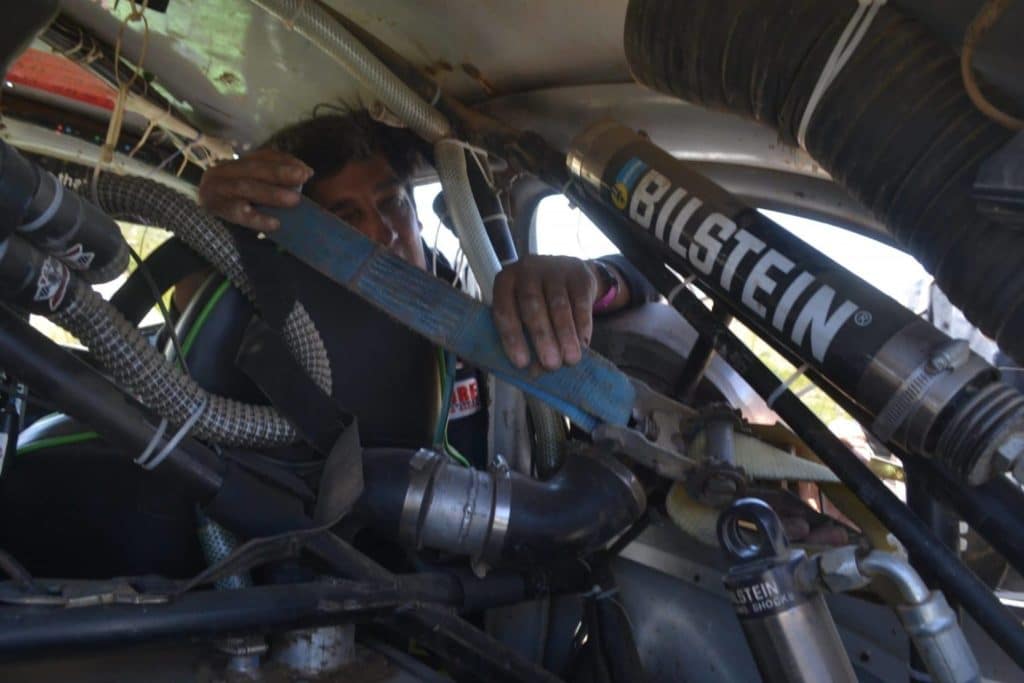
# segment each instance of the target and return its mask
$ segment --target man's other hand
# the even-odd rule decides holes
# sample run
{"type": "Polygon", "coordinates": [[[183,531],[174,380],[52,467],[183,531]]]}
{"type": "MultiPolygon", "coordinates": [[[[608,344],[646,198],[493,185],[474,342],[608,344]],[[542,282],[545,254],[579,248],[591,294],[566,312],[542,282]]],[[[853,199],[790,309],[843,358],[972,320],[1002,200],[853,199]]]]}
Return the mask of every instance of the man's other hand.
{"type": "Polygon", "coordinates": [[[593,329],[593,304],[603,292],[599,292],[599,283],[593,267],[588,262],[571,257],[529,255],[503,269],[494,281],[493,315],[505,352],[516,367],[523,368],[530,364],[530,353],[526,333],[544,370],[555,370],[564,364],[573,365],[581,360],[583,349],[589,346],[593,329]]]}
{"type": "Polygon", "coordinates": [[[301,197],[299,189],[313,174],[313,170],[291,155],[272,149],[259,149],[237,160],[221,163],[209,169],[203,174],[199,188],[199,204],[214,215],[233,223],[258,231],[270,231],[279,227],[278,219],[254,210],[254,204],[286,208],[297,205],[301,197]]]}

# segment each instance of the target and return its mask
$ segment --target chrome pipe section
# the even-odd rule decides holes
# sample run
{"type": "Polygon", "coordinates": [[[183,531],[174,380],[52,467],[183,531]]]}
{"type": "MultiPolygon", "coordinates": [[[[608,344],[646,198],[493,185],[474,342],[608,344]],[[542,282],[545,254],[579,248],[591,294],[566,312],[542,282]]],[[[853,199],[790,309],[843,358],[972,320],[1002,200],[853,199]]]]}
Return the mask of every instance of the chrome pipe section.
{"type": "Polygon", "coordinates": [[[597,453],[574,453],[554,478],[542,483],[500,465],[489,472],[465,468],[432,451],[368,450],[364,453],[364,492],[356,509],[360,517],[383,532],[396,535],[406,546],[430,548],[465,555],[491,565],[501,562],[527,562],[557,554],[586,552],[603,546],[637,519],[646,507],[645,493],[630,470],[609,456],[597,453]]]}
{"type": "Polygon", "coordinates": [[[908,605],[919,605],[929,599],[930,592],[927,586],[914,569],[903,559],[892,553],[874,551],[858,560],[857,565],[861,572],[870,578],[882,576],[890,581],[898,588],[903,599],[908,605]]]}
{"type": "Polygon", "coordinates": [[[869,578],[883,577],[899,589],[903,602],[894,606],[917,651],[924,662],[933,680],[939,683],[969,683],[981,680],[979,666],[959,625],[957,615],[950,607],[941,591],[930,591],[916,571],[901,557],[891,553],[874,551],[857,560],[857,569],[869,578]]]}
{"type": "Polygon", "coordinates": [[[408,86],[318,3],[301,0],[253,0],[255,4],[281,20],[284,25],[300,34],[337,62],[378,98],[388,110],[424,139],[432,143],[451,135],[451,126],[445,117],[408,86]]]}

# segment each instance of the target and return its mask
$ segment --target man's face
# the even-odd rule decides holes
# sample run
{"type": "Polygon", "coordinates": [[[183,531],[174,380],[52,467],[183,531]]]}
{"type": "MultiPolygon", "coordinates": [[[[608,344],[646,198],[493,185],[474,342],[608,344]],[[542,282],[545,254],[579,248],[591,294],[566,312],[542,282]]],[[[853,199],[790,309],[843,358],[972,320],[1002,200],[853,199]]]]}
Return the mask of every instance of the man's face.
{"type": "Polygon", "coordinates": [[[314,201],[352,226],[365,236],[382,245],[406,261],[424,270],[427,266],[420,236],[421,225],[416,214],[412,199],[384,156],[377,155],[367,160],[350,162],[335,174],[313,182],[309,194],[314,201]]]}

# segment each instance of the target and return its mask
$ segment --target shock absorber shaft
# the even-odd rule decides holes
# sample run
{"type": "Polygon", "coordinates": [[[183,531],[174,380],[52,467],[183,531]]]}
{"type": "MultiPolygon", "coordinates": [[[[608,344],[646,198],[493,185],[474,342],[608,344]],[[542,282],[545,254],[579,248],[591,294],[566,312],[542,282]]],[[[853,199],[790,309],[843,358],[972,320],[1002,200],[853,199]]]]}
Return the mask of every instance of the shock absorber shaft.
{"type": "Polygon", "coordinates": [[[593,195],[626,218],[637,239],[656,247],[671,268],[695,275],[701,287],[727,304],[737,317],[790,356],[804,361],[837,390],[875,417],[870,429],[880,438],[917,453],[937,458],[968,483],[979,484],[1015,466],[1024,447],[1024,397],[998,380],[998,373],[983,359],[916,316],[912,312],[633,131],[613,121],[593,124],[573,141],[567,160],[569,169],[593,195]]]}

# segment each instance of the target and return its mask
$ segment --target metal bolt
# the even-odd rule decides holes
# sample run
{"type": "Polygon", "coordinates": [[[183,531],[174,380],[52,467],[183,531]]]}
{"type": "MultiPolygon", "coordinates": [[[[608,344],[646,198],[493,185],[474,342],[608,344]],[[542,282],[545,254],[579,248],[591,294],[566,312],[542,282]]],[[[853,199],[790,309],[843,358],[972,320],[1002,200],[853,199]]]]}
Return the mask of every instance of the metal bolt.
{"type": "Polygon", "coordinates": [[[996,448],[991,461],[990,472],[994,475],[1013,470],[1015,478],[1020,482],[1020,477],[1024,470],[1024,458],[1021,457],[1024,452],[1024,434],[1014,434],[1008,438],[996,448]]]}
{"type": "Polygon", "coordinates": [[[869,583],[869,579],[862,574],[858,567],[857,558],[857,548],[852,545],[826,551],[819,556],[819,566],[821,573],[821,581],[830,592],[837,593],[845,592],[859,588],[869,583]]]}
{"type": "Polygon", "coordinates": [[[956,368],[963,364],[968,358],[970,354],[970,348],[966,341],[960,340],[955,340],[935,350],[929,360],[929,364],[932,370],[936,372],[940,372],[956,368]]]}

